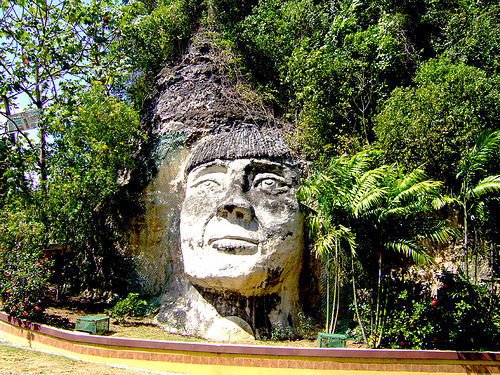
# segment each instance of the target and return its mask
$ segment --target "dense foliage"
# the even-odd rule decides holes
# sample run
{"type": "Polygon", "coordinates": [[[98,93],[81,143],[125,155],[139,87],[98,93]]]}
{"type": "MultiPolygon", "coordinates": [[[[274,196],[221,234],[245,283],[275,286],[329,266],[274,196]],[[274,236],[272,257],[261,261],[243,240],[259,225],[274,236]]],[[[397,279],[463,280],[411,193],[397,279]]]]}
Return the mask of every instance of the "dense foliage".
{"type": "MultiPolygon", "coordinates": [[[[46,112],[45,121],[51,121],[47,128],[54,140],[48,145],[46,160],[48,167],[44,191],[40,187],[33,164],[27,164],[34,159],[32,150],[12,147],[5,161],[6,170],[3,175],[2,240],[0,244],[4,257],[0,267],[2,277],[2,290],[19,291],[11,300],[3,296],[4,307],[15,313],[5,302],[22,298],[42,300],[47,296],[48,280],[57,288],[58,293],[76,293],[86,290],[126,292],[128,280],[132,278],[123,251],[126,244],[121,239],[133,201],[133,193],[124,187],[128,183],[130,171],[136,162],[133,156],[137,154],[137,142],[141,137],[138,131],[138,115],[130,106],[106,94],[102,85],[98,84],[71,101],[52,106],[51,110],[46,112]],[[24,287],[20,280],[31,283],[24,287]],[[52,272],[43,272],[49,265],[52,272]],[[45,265],[46,256],[52,261],[45,265]]],[[[19,310],[19,314],[31,313],[31,305],[27,305],[25,310],[19,310]]],[[[36,305],[37,312],[43,305],[36,305]]]]}
{"type": "Polygon", "coordinates": [[[51,263],[41,249],[38,242],[42,233],[42,228],[40,224],[32,221],[26,213],[11,206],[4,207],[0,212],[0,305],[7,312],[15,316],[20,316],[34,318],[40,317],[45,307],[48,288],[48,279],[51,275],[50,267],[51,263]]]}
{"type": "Polygon", "coordinates": [[[500,84],[498,76],[490,76],[483,70],[460,63],[454,64],[445,58],[429,60],[421,65],[414,78],[415,87],[402,87],[395,90],[374,119],[375,123],[374,131],[378,136],[378,146],[385,150],[389,160],[397,160],[409,168],[418,166],[425,162],[426,169],[430,175],[446,182],[449,187],[455,187],[456,179],[465,150],[473,147],[475,138],[484,132],[498,129],[498,120],[500,116],[500,84]]]}
{"type": "Polygon", "coordinates": [[[53,281],[61,293],[88,290],[117,290],[128,285],[122,279],[126,266],[121,235],[127,221],[126,207],[134,200],[127,173],[134,168],[135,147],[140,139],[137,112],[161,67],[182,55],[191,36],[199,29],[209,30],[214,42],[230,47],[231,58],[264,101],[278,115],[298,126],[291,143],[311,161],[314,170],[300,194],[307,207],[314,246],[323,266],[326,330],[336,330],[341,292],[348,290],[361,337],[372,346],[432,348],[493,349],[500,325],[498,298],[494,286],[500,272],[500,231],[498,227],[500,179],[499,145],[500,91],[500,5],[495,0],[369,0],[365,1],[257,0],[134,0],[121,3],[104,0],[8,0],[0,2],[0,91],[6,116],[21,94],[28,96],[31,107],[43,110],[38,143],[22,135],[0,137],[1,299],[5,309],[16,315],[36,315],[42,308],[49,275],[46,254],[65,254],[63,264],[55,257],[53,281]],[[452,282],[442,282],[433,290],[413,273],[419,263],[426,271],[442,272],[432,259],[448,247],[458,268],[452,282]],[[491,333],[492,345],[462,336],[472,328],[491,333]],[[480,276],[475,270],[479,261],[489,266],[489,274],[480,276]]]}
{"type": "Polygon", "coordinates": [[[275,1],[261,1],[237,27],[235,38],[254,77],[274,92],[283,114],[298,123],[301,148],[312,158],[328,164],[329,157],[347,152],[351,155],[366,146],[375,144],[387,153],[388,162],[399,160],[408,171],[424,164],[429,177],[444,180],[447,186],[454,187],[454,179],[463,150],[473,145],[474,138],[486,130],[495,130],[497,126],[499,81],[497,59],[500,42],[498,20],[500,8],[495,2],[483,1],[446,2],[442,1],[403,2],[377,1],[316,2],[301,0],[291,0],[282,4],[275,1]]]}
{"type": "Polygon", "coordinates": [[[484,286],[473,285],[459,276],[446,273],[442,273],[438,277],[440,288],[438,292],[433,294],[428,283],[416,283],[412,280],[396,279],[394,298],[390,301],[392,314],[388,317],[388,324],[389,330],[383,340],[386,347],[405,349],[479,350],[498,350],[500,346],[500,333],[498,329],[498,310],[494,307],[498,306],[497,296],[492,296],[490,291],[484,286]]]}
{"type": "Polygon", "coordinates": [[[106,94],[102,85],[97,84],[75,101],[56,106],[50,127],[54,140],[50,147],[50,178],[47,185],[47,198],[42,204],[42,221],[50,228],[49,241],[64,247],[64,258],[73,260],[56,265],[60,284],[64,284],[67,288],[86,289],[94,289],[124,291],[123,279],[128,277],[123,260],[123,249],[125,245],[121,240],[121,231],[133,206],[133,194],[124,187],[128,182],[130,172],[137,161],[132,157],[137,154],[137,142],[141,137],[138,128],[139,119],[137,114],[130,106],[106,94]]]}

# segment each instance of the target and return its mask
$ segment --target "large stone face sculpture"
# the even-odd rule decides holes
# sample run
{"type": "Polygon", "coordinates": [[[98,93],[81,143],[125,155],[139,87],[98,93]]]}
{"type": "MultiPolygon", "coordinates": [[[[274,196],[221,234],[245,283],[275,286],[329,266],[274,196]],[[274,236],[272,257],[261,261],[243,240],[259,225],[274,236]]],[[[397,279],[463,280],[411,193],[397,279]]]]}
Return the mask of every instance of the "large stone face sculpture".
{"type": "Polygon", "coordinates": [[[303,237],[302,218],[295,195],[299,182],[300,168],[272,119],[255,106],[245,102],[227,79],[210,44],[194,42],[180,64],[164,69],[147,103],[143,123],[151,139],[158,139],[154,160],[156,172],[144,193],[146,216],[135,223],[137,230],[131,235],[133,252],[141,285],[153,293],[163,290],[160,309],[156,319],[167,331],[226,341],[269,337],[275,325],[295,329],[300,311],[299,280],[303,266],[303,237]]]}
{"type": "Polygon", "coordinates": [[[218,291],[235,291],[245,296],[262,295],[271,293],[282,288],[282,284],[300,269],[301,242],[302,226],[298,205],[294,197],[297,178],[297,173],[284,164],[271,162],[265,159],[216,160],[199,166],[187,176],[186,197],[182,206],[180,229],[184,271],[192,283],[205,288],[211,288],[218,291]]]}
{"type": "Polygon", "coordinates": [[[297,290],[298,275],[302,253],[302,219],[295,195],[299,179],[296,164],[286,163],[279,138],[273,139],[250,127],[231,131],[209,137],[193,151],[187,167],[186,190],[181,212],[180,230],[184,272],[193,284],[220,292],[231,291],[247,297],[278,293],[282,290],[297,290]]]}
{"type": "Polygon", "coordinates": [[[180,327],[179,332],[185,331],[209,338],[227,340],[269,336],[274,324],[292,328],[300,310],[298,289],[303,253],[303,221],[295,195],[299,180],[298,163],[291,158],[286,144],[278,134],[261,129],[254,125],[243,124],[205,137],[191,152],[185,167],[185,195],[180,214],[180,237],[185,280],[182,298],[165,297],[162,312],[162,321],[171,327],[180,327]]]}

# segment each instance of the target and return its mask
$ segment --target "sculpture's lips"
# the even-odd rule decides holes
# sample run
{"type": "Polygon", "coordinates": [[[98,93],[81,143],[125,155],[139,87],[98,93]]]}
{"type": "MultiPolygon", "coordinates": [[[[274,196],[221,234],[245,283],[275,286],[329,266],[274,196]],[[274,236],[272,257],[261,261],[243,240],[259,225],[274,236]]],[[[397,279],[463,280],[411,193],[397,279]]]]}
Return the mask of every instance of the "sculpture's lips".
{"type": "Polygon", "coordinates": [[[230,253],[237,253],[241,254],[243,252],[253,251],[257,249],[259,241],[250,238],[237,236],[225,236],[218,238],[213,238],[208,241],[208,245],[212,246],[218,250],[230,253]]]}

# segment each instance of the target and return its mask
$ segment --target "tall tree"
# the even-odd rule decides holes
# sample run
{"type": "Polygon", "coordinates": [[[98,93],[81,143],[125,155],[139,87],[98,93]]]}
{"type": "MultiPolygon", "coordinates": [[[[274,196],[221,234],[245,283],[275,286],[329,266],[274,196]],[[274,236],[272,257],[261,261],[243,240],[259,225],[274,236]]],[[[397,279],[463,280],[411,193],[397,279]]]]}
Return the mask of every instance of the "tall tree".
{"type": "Polygon", "coordinates": [[[421,65],[414,79],[416,85],[409,87],[399,87],[392,92],[390,98],[383,103],[380,111],[374,118],[375,125],[374,129],[378,138],[377,145],[386,152],[387,160],[400,162],[410,170],[422,165],[430,177],[444,181],[446,186],[450,188],[459,187],[456,178],[464,151],[473,147],[475,137],[487,130],[492,131],[498,128],[498,119],[500,115],[500,81],[498,76],[490,76],[480,69],[468,66],[462,63],[454,64],[448,58],[430,59],[421,65]]]}
{"type": "MultiPolygon", "coordinates": [[[[115,30],[111,27],[110,12],[106,7],[112,1],[104,0],[97,0],[87,3],[81,0],[36,0],[32,1],[16,0],[6,0],[1,3],[0,14],[0,94],[13,105],[21,93],[30,99],[31,106],[41,111],[49,104],[56,100],[62,89],[77,89],[79,80],[102,79],[102,71],[91,74],[96,67],[102,68],[102,58],[106,53],[115,36],[115,30]]],[[[45,138],[48,124],[42,121],[40,125],[40,152],[37,163],[39,168],[41,185],[43,191],[47,175],[45,138]]]]}
{"type": "Polygon", "coordinates": [[[125,279],[129,276],[122,262],[124,258],[122,235],[129,213],[138,213],[133,208],[133,190],[125,188],[129,182],[130,172],[137,163],[137,144],[143,139],[138,129],[139,117],[135,110],[115,97],[108,95],[104,85],[97,84],[79,94],[72,105],[60,105],[53,109],[54,115],[50,130],[54,137],[51,147],[47,198],[43,205],[45,221],[50,229],[46,234],[50,243],[55,243],[65,249],[65,262],[58,265],[57,285],[67,291],[78,292],[85,289],[114,290],[124,291],[127,283],[115,281],[125,279]]]}

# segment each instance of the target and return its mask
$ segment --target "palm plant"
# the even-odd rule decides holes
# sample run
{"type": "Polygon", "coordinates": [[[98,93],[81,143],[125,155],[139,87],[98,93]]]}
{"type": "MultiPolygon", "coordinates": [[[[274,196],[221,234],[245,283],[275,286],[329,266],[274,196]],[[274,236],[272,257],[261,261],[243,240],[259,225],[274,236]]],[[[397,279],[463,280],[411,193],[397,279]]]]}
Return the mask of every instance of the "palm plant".
{"type": "MultiPolygon", "coordinates": [[[[356,193],[360,194],[363,189],[355,189],[355,183],[366,171],[370,170],[370,166],[373,162],[375,154],[366,152],[357,154],[351,158],[341,158],[333,160],[325,172],[314,174],[311,178],[304,182],[298,192],[298,197],[309,210],[307,221],[312,236],[315,240],[314,249],[316,255],[322,259],[328,273],[326,290],[327,298],[326,331],[331,333],[335,331],[339,308],[339,299],[341,275],[349,263],[346,259],[352,259],[350,266],[354,271],[354,262],[357,247],[355,236],[350,227],[350,220],[353,215],[350,203],[356,193]],[[333,303],[330,303],[330,278],[334,281],[333,303]]],[[[365,332],[361,321],[357,304],[355,279],[352,277],[356,315],[360,323],[364,341],[366,342],[365,332]]],[[[357,208],[358,213],[362,205],[367,206],[367,198],[357,208]]]]}
{"type": "MultiPolygon", "coordinates": [[[[299,191],[298,197],[309,210],[307,221],[315,242],[314,248],[317,256],[327,260],[326,264],[335,263],[336,267],[330,267],[335,285],[340,285],[340,273],[350,273],[353,289],[355,313],[365,344],[375,347],[379,346],[383,333],[389,295],[389,271],[396,266],[398,257],[409,259],[418,264],[422,264],[432,262],[427,248],[422,245],[425,238],[443,242],[450,238],[451,230],[443,223],[438,221],[428,214],[442,206],[448,201],[440,195],[441,183],[425,179],[425,174],[419,169],[405,175],[397,165],[388,165],[376,166],[378,153],[371,151],[364,151],[350,158],[342,157],[332,161],[329,167],[322,173],[317,173],[305,182],[299,191]],[[358,307],[355,262],[367,277],[371,298],[370,316],[368,320],[362,318],[358,307]]],[[[333,331],[338,312],[338,301],[337,292],[334,287],[333,309],[328,312],[327,325],[329,332],[333,331]]]]}
{"type": "Polygon", "coordinates": [[[500,130],[492,133],[486,133],[477,138],[475,146],[465,156],[462,161],[460,171],[456,178],[461,180],[461,189],[458,198],[463,210],[463,232],[465,255],[466,278],[469,279],[469,259],[471,255],[469,240],[469,232],[470,214],[476,210],[487,196],[500,191],[500,175],[491,175],[483,177],[487,170],[489,163],[500,154],[500,130]]]}

